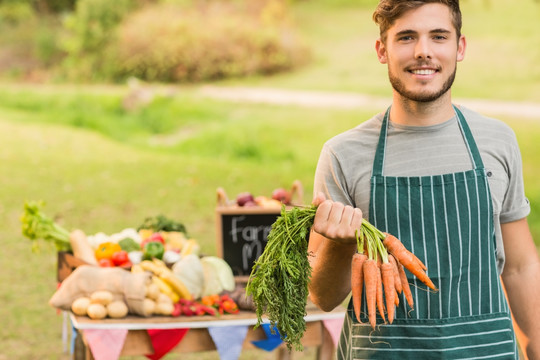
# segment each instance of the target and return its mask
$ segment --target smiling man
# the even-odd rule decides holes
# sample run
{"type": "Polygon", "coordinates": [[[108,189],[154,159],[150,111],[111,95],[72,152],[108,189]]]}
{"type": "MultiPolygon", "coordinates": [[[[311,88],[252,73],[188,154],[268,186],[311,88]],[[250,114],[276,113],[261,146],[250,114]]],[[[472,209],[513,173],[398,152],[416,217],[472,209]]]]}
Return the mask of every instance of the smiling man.
{"type": "Polygon", "coordinates": [[[409,308],[404,295],[400,295],[394,322],[388,325],[379,316],[375,330],[368,324],[365,291],[360,314],[356,314],[350,302],[337,353],[339,359],[519,359],[512,315],[520,333],[520,345],[529,359],[540,359],[540,261],[527,222],[530,206],[524,191],[520,151],[513,131],[503,123],[452,103],[451,90],[458,63],[464,59],[467,39],[461,34],[461,14],[458,0],[381,0],[373,16],[381,31],[375,46],[379,62],[387,66],[389,79],[393,89],[393,99],[390,108],[358,126],[329,140],[322,149],[315,177],[315,204],[319,205],[309,242],[310,260],[313,269],[309,296],[321,309],[329,311],[342,303],[351,291],[351,260],[357,249],[355,231],[361,227],[363,216],[381,230],[393,234],[427,266],[427,273],[439,291],[430,291],[411,274],[407,274],[414,301],[414,309],[409,308]]]}

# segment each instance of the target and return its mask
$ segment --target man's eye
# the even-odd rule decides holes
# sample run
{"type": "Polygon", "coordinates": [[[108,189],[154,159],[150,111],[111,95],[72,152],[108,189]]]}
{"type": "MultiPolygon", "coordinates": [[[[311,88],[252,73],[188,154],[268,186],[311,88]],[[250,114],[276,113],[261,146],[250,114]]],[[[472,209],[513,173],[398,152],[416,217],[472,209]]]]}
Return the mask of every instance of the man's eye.
{"type": "Polygon", "coordinates": [[[412,36],[401,36],[403,37],[399,37],[398,40],[401,41],[407,41],[412,40],[412,36]]]}

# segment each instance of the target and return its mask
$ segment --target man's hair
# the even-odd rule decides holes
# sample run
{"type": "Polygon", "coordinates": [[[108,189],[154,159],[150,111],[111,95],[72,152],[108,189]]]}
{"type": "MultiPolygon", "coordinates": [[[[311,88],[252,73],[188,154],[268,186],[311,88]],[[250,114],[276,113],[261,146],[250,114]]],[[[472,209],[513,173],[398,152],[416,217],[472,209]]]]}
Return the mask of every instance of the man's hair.
{"type": "Polygon", "coordinates": [[[373,15],[373,21],[379,26],[381,39],[384,43],[386,40],[386,32],[394,23],[398,19],[407,11],[418,8],[429,3],[438,3],[448,6],[452,15],[452,21],[457,33],[457,38],[459,39],[461,35],[462,17],[459,4],[459,0],[380,0],[380,1],[373,15]]]}

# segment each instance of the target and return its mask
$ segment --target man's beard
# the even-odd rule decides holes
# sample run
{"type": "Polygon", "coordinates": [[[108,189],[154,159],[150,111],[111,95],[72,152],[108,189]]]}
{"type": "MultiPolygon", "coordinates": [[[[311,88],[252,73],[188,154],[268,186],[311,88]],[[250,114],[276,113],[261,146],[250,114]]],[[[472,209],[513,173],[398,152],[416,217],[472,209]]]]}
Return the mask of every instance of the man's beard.
{"type": "Polygon", "coordinates": [[[406,87],[401,80],[397,77],[393,75],[390,69],[388,70],[389,78],[391,84],[395,91],[403,97],[412,101],[419,102],[431,102],[436,100],[448,91],[451,87],[455,79],[457,68],[456,66],[453,72],[448,78],[443,85],[439,91],[435,92],[415,92],[407,90],[406,87]]]}

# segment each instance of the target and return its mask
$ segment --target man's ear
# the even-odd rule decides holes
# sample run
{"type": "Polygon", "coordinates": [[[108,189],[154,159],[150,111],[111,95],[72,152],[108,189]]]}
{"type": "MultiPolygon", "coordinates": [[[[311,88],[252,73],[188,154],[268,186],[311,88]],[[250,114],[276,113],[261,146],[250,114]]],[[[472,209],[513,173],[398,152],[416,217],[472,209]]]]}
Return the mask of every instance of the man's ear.
{"type": "Polygon", "coordinates": [[[387,59],[386,48],[384,44],[380,38],[376,40],[375,47],[378,59],[381,64],[385,64],[387,63],[387,59]]]}
{"type": "Polygon", "coordinates": [[[461,61],[463,60],[465,56],[466,44],[466,40],[465,36],[462,35],[459,40],[458,42],[457,61],[461,61]]]}

